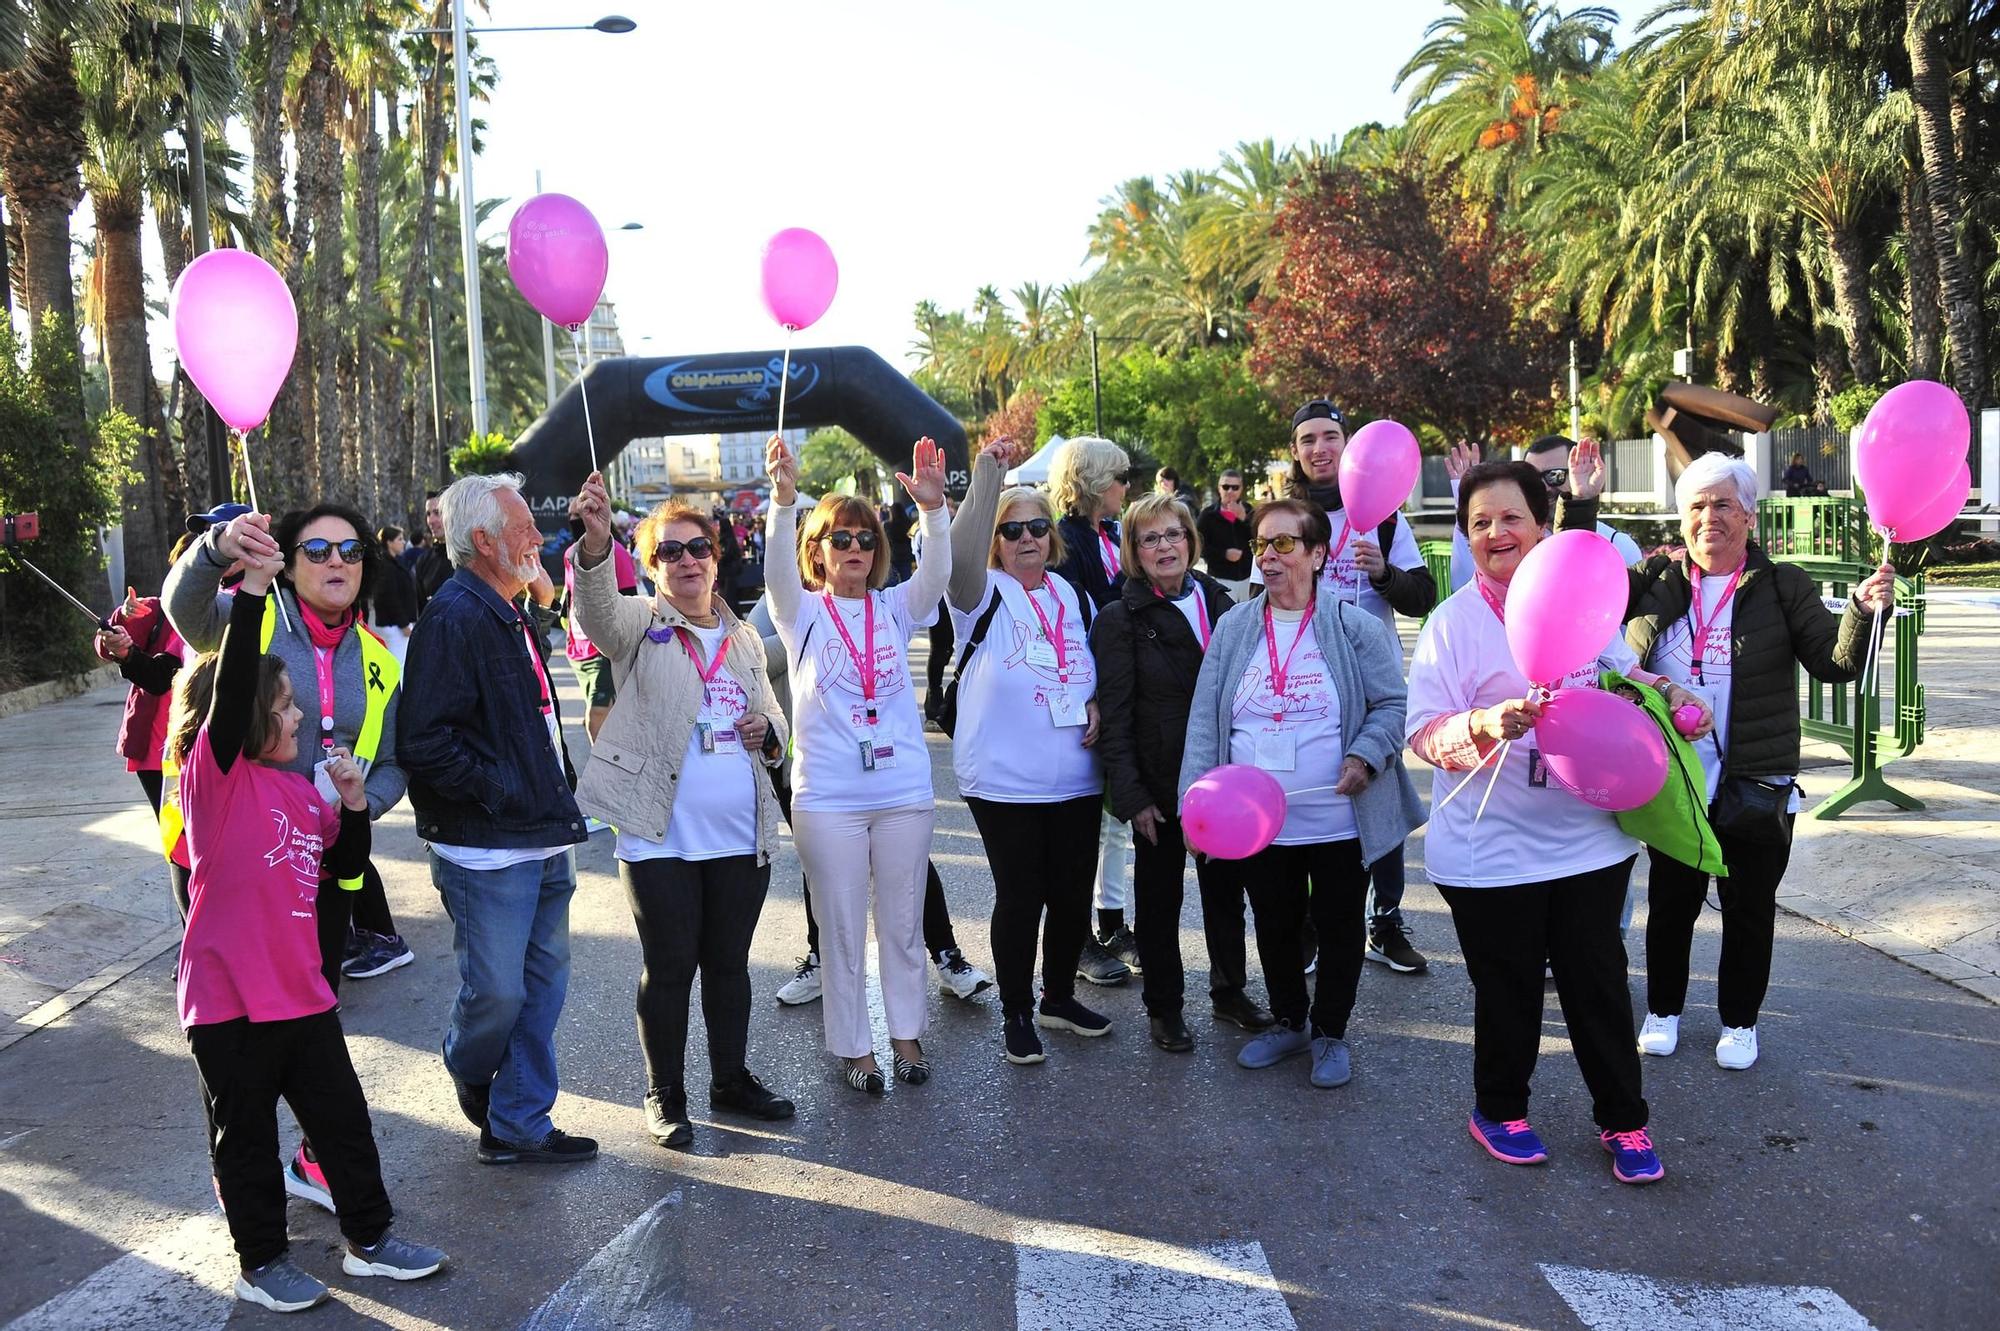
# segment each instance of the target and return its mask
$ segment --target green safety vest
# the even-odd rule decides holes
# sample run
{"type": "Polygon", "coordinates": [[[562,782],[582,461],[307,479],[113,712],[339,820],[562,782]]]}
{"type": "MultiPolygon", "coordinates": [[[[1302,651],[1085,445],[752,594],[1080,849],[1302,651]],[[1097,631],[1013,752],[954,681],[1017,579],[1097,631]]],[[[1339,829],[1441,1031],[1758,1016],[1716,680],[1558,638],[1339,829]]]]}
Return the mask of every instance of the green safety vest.
{"type": "MultiPolygon", "coordinates": [[[[400,684],[400,668],[389,646],[357,620],[355,626],[370,687],[364,689],[365,706],[364,721],[353,746],[354,757],[366,767],[372,764],[380,745],[388,703],[400,684]]],[[[163,793],[159,822],[164,852],[169,860],[184,833],[184,817],[178,803],[178,764],[170,753],[165,753],[162,761],[163,793]]],[[[274,636],[277,619],[272,613],[271,594],[267,592],[262,616],[260,650],[267,654],[274,636]]],[[[336,880],[340,889],[357,892],[363,884],[362,876],[336,880]]]]}

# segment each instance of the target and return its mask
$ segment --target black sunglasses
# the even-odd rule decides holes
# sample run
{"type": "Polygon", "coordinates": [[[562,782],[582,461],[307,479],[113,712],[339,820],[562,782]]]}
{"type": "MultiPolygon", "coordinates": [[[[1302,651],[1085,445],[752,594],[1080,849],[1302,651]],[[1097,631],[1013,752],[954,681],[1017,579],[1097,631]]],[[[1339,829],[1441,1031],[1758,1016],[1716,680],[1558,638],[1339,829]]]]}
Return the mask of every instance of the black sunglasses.
{"type": "Polygon", "coordinates": [[[1239,484],[1221,483],[1218,486],[1219,491],[1226,492],[1234,492],[1238,491],[1242,488],[1239,484]]]}
{"type": "Polygon", "coordinates": [[[313,538],[297,543],[293,548],[296,553],[301,553],[311,563],[318,565],[327,563],[336,552],[343,563],[350,566],[362,563],[368,554],[368,542],[358,538],[350,538],[336,543],[324,538],[313,538]]]}
{"type": "Polygon", "coordinates": [[[691,555],[698,561],[708,560],[714,552],[715,544],[709,537],[701,536],[685,542],[674,540],[661,541],[655,548],[655,563],[659,565],[672,565],[680,562],[683,553],[691,555]]]}
{"type": "Polygon", "coordinates": [[[1546,487],[1552,490],[1561,490],[1566,487],[1570,476],[1570,470],[1567,466],[1543,470],[1540,474],[1546,487]]]}
{"type": "Polygon", "coordinates": [[[1117,483],[1123,485],[1129,485],[1131,476],[1130,471],[1122,471],[1115,474],[1112,479],[1117,483]]]}
{"type": "Polygon", "coordinates": [[[1006,521],[998,524],[996,530],[1003,539],[1011,542],[1020,540],[1024,533],[1036,539],[1047,537],[1052,525],[1048,519],[1039,517],[1034,519],[1022,521],[1006,521]]]}
{"type": "Polygon", "coordinates": [[[856,546],[863,551],[872,551],[876,549],[878,539],[876,533],[867,530],[856,532],[837,530],[824,537],[836,551],[845,551],[856,546]]]}

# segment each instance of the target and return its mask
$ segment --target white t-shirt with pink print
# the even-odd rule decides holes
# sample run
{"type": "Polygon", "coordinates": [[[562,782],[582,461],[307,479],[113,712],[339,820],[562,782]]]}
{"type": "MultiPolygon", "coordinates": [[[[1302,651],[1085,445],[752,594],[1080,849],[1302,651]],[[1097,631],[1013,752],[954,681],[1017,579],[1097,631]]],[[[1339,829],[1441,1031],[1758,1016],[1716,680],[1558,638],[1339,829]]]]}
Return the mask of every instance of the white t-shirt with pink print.
{"type": "Polygon", "coordinates": [[[1006,803],[1049,803],[1102,793],[1103,779],[1096,752],[1080,743],[1087,729],[1087,705],[1096,695],[1097,677],[1077,594],[1063,577],[1050,573],[1034,592],[1003,571],[988,568],[986,592],[973,612],[951,611],[956,640],[963,645],[997,597],[1000,603],[959,684],[958,722],[952,750],[960,794],[1006,803]]]}

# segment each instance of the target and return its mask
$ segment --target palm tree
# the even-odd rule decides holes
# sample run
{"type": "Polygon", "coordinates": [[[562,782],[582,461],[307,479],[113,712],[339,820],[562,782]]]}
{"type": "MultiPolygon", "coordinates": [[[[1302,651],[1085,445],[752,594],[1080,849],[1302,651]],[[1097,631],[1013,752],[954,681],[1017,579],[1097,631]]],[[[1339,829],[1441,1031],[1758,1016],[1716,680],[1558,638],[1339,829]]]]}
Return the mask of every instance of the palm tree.
{"type": "Polygon", "coordinates": [[[0,53],[11,52],[13,62],[0,70],[0,170],[10,211],[19,226],[24,300],[32,339],[42,338],[48,313],[70,322],[62,337],[73,338],[74,304],[70,262],[69,216],[82,196],[80,167],[84,151],[83,100],[74,72],[72,45],[83,6],[42,0],[21,10],[13,3],[6,4],[8,37],[0,45],[0,53]]]}
{"type": "Polygon", "coordinates": [[[1956,226],[1967,204],[1961,185],[1952,119],[1951,76],[1938,27],[1948,12],[1967,8],[1932,0],[1906,0],[1906,41],[1911,71],[1914,114],[1928,204],[1931,238],[1944,299],[1953,385],[1972,412],[1984,405],[1989,386],[1978,284],[1960,249],[1956,226]]]}

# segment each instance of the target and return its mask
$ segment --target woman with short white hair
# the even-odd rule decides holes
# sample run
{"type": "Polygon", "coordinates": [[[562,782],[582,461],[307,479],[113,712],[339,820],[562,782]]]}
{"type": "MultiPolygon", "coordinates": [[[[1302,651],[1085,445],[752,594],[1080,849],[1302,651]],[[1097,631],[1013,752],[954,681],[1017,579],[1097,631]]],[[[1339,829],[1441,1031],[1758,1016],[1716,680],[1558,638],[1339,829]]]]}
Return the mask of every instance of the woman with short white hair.
{"type": "MultiPolygon", "coordinates": [[[[1728,872],[1714,876],[1724,926],[1717,986],[1721,1029],[1715,1057],[1723,1069],[1747,1070],[1759,1057],[1757,1022],[1772,963],[1776,890],[1788,864],[1793,822],[1799,806],[1800,729],[1795,667],[1827,682],[1846,683],[1860,676],[1875,618],[1893,609],[1894,571],[1886,562],[1857,586],[1840,615],[1826,609],[1813,576],[1796,565],[1776,563],[1753,541],[1760,484],[1753,468],[1741,458],[1710,452],[1692,462],[1675,483],[1686,552],[1656,555],[1633,568],[1625,638],[1644,665],[1707,701],[1715,717],[1714,730],[1694,743],[1707,777],[1710,816],[1728,872]]],[[[1649,854],[1648,1012],[1638,1040],[1642,1052],[1662,1056],[1674,1053],[1687,992],[1690,946],[1712,875],[1652,850],[1649,854]]],[[[1592,444],[1571,477],[1578,498],[1594,500],[1605,476],[1592,444]]],[[[1594,520],[1594,504],[1578,504],[1565,513],[1565,527],[1594,520]]]]}

